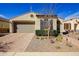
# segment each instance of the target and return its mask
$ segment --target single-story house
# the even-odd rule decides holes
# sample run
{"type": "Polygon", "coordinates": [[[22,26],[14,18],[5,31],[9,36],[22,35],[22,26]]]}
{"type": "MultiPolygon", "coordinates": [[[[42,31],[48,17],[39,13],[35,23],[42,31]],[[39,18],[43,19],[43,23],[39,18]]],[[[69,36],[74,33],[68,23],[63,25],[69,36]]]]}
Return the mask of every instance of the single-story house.
{"type": "Polygon", "coordinates": [[[39,30],[43,29],[44,30],[49,28],[50,26],[50,30],[59,30],[61,34],[63,32],[64,32],[68,30],[73,31],[79,30],[79,19],[76,19],[64,20],[60,18],[55,15],[39,14],[33,12],[29,12],[31,13],[28,13],[18,16],[14,18],[10,19],[10,33],[33,33],[36,31],[34,30],[39,30]]]}
{"type": "Polygon", "coordinates": [[[64,28],[63,27],[62,24],[62,20],[60,19],[55,15],[39,14],[33,12],[29,12],[31,13],[28,13],[18,16],[14,18],[10,19],[10,33],[31,33],[36,31],[34,30],[48,29],[50,23],[50,29],[53,30],[60,30],[61,33],[63,30],[62,31],[60,27],[64,28]]]}
{"type": "Polygon", "coordinates": [[[7,19],[0,17],[0,33],[8,33],[9,31],[9,23],[8,19],[7,19]]]}

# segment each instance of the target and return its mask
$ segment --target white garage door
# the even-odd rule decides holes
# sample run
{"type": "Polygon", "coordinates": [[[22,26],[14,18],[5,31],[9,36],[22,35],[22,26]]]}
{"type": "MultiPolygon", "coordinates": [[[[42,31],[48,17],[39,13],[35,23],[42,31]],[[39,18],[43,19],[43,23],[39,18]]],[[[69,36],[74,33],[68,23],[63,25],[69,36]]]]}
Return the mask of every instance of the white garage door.
{"type": "Polygon", "coordinates": [[[17,24],[17,32],[20,33],[33,33],[35,30],[35,25],[33,24],[17,24]]]}

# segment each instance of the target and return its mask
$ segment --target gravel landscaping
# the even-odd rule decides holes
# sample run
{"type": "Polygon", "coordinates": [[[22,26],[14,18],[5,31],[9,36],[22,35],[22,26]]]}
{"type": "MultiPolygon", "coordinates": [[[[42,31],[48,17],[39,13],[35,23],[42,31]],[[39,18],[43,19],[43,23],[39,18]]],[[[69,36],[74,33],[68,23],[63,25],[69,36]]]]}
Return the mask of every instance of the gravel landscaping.
{"type": "MultiPolygon", "coordinates": [[[[51,44],[51,39],[41,39],[43,40],[39,39],[38,39],[34,37],[28,46],[26,50],[26,52],[79,52],[79,47],[75,45],[69,40],[69,44],[66,44],[66,38],[69,38],[67,36],[63,36],[63,38],[62,42],[59,42],[55,41],[56,38],[52,37],[52,41],[53,40],[56,42],[52,43],[51,44]]],[[[73,40],[73,39],[72,38],[72,40],[73,40]]]]}

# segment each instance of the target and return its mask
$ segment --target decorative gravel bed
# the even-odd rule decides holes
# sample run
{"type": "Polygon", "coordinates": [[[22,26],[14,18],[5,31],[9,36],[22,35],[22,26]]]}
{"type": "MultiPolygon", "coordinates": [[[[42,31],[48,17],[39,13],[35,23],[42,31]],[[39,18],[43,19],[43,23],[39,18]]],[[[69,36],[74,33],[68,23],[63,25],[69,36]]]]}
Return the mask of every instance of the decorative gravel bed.
{"type": "MultiPolygon", "coordinates": [[[[28,46],[26,50],[26,52],[79,52],[79,47],[76,46],[70,43],[72,42],[69,42],[69,44],[66,44],[65,38],[66,39],[65,35],[62,42],[58,42],[56,41],[53,43],[51,43],[51,39],[46,39],[40,40],[42,39],[37,39],[34,37],[28,46]]],[[[57,38],[53,38],[52,36],[52,40],[55,40],[57,38]]]]}

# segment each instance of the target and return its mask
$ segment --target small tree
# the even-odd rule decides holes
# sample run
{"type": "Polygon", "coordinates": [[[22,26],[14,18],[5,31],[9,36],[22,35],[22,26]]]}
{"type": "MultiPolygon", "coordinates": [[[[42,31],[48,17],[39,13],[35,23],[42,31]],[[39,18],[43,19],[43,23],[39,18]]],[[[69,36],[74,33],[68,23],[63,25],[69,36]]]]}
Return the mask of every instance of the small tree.
{"type": "Polygon", "coordinates": [[[50,37],[50,27],[51,27],[49,23],[48,30],[48,40],[50,37]]]}

